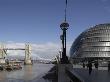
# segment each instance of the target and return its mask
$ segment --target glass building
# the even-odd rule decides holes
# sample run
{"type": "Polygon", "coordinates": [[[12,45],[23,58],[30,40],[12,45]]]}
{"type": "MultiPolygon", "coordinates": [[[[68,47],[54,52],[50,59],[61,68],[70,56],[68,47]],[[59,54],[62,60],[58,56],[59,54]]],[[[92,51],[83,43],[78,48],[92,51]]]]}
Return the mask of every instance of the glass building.
{"type": "Polygon", "coordinates": [[[108,24],[101,24],[94,26],[89,29],[86,30],[79,35],[75,40],[72,45],[70,49],[70,57],[73,58],[109,58],[110,56],[110,23],[106,23],[108,24]]]}

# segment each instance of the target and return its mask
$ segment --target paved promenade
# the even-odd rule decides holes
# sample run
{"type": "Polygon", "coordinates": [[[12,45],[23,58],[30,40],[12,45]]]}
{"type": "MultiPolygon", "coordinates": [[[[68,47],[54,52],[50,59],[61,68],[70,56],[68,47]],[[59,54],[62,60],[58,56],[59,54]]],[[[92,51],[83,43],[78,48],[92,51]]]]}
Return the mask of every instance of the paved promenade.
{"type": "Polygon", "coordinates": [[[110,72],[108,72],[107,67],[99,67],[99,69],[98,70],[94,68],[93,69],[91,74],[90,76],[87,68],[83,68],[80,66],[74,66],[73,70],[72,71],[75,75],[79,77],[83,82],[110,82],[110,72]]]}
{"type": "Polygon", "coordinates": [[[69,82],[69,78],[65,72],[65,66],[69,66],[65,64],[59,64],[58,67],[58,82],[69,82]]]}

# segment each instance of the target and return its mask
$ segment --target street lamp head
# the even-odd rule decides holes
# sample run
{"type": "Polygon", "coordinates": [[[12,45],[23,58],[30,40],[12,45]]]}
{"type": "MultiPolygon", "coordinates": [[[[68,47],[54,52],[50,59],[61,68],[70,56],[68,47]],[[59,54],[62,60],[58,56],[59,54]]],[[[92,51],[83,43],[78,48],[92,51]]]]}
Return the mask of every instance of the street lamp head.
{"type": "Polygon", "coordinates": [[[64,29],[67,30],[69,26],[70,25],[66,22],[62,22],[64,23],[61,23],[60,27],[63,31],[64,29]]]}
{"type": "Polygon", "coordinates": [[[60,35],[60,39],[63,40],[63,35],[60,35]]]}
{"type": "Polygon", "coordinates": [[[60,53],[63,51],[60,49],[59,52],[60,53]]]}

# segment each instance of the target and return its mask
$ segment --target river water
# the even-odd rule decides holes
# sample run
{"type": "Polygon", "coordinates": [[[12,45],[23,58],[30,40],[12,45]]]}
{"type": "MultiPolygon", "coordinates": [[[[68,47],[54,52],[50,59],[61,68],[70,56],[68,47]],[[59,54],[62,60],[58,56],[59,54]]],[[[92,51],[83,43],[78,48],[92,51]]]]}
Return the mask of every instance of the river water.
{"type": "Polygon", "coordinates": [[[48,74],[48,71],[55,65],[49,64],[36,64],[38,63],[31,65],[26,65],[24,66],[23,64],[23,68],[20,70],[16,70],[8,72],[9,71],[0,71],[0,82],[52,82],[47,80],[46,80],[41,77],[44,76],[47,72],[48,74]]]}

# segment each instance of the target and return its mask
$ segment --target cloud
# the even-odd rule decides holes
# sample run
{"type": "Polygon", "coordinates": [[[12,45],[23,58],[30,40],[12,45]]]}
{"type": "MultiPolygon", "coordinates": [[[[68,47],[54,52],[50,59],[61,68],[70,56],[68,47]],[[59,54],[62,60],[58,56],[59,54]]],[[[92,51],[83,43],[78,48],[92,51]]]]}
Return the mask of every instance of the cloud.
{"type": "MultiPolygon", "coordinates": [[[[61,44],[59,43],[47,42],[49,43],[35,44],[36,43],[31,44],[32,52],[32,58],[37,59],[52,59],[57,55],[59,54],[59,50],[61,49],[61,44]]],[[[9,41],[5,43],[6,48],[25,48],[25,43],[18,43],[11,41],[9,41]]],[[[19,50],[8,50],[7,52],[8,56],[25,56],[25,51],[19,50]]],[[[67,43],[67,53],[69,56],[69,51],[71,43],[67,43]]]]}
{"type": "Polygon", "coordinates": [[[59,44],[51,43],[47,43],[43,44],[32,44],[32,49],[33,55],[36,55],[42,58],[44,58],[48,59],[49,57],[49,59],[55,57],[56,54],[57,56],[57,52],[58,52],[60,48],[59,44]]]}

